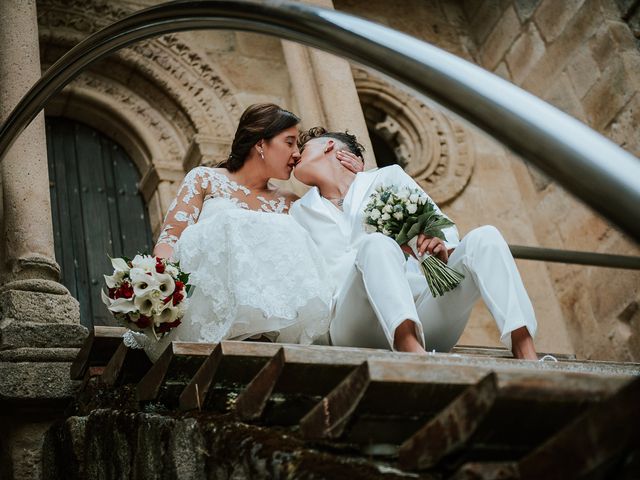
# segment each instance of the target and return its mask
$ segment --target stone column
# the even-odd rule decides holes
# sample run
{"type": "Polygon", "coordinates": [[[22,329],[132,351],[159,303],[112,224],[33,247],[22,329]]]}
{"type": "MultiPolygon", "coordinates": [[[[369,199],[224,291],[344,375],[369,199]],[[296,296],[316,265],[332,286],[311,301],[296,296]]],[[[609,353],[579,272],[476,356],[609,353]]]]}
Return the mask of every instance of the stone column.
{"type": "MultiPolygon", "coordinates": [[[[44,117],[41,113],[21,136],[0,165],[3,212],[1,226],[2,260],[0,286],[0,424],[7,427],[5,442],[0,442],[2,464],[0,475],[9,478],[41,478],[40,462],[43,434],[47,423],[61,416],[74,391],[74,385],[69,378],[69,367],[86,333],[86,328],[80,326],[79,304],[59,282],[60,268],[55,260],[44,122],[44,117]]],[[[20,99],[41,76],[40,66],[36,4],[36,0],[1,0],[0,8],[0,119],[4,120],[20,99]]]]}
{"type": "MultiPolygon", "coordinates": [[[[44,122],[44,114],[40,114],[17,140],[0,165],[3,193],[3,253],[2,278],[0,284],[0,303],[3,307],[0,328],[0,348],[26,347],[68,346],[66,340],[51,334],[53,329],[49,328],[46,340],[39,335],[44,332],[40,328],[36,344],[32,343],[24,334],[25,328],[21,327],[20,340],[6,329],[11,320],[23,320],[32,324],[79,324],[79,311],[77,301],[70,296],[68,290],[59,283],[60,269],[55,259],[44,122]],[[59,340],[63,345],[56,345],[59,340]]],[[[20,99],[41,76],[35,0],[3,0],[0,5],[0,118],[5,119],[20,99]]]]}
{"type": "MultiPolygon", "coordinates": [[[[346,60],[325,52],[287,41],[282,41],[283,48],[290,75],[294,95],[299,112],[303,120],[303,127],[307,128],[321,124],[330,130],[341,131],[347,130],[356,135],[365,148],[365,167],[368,169],[376,166],[375,158],[350,66],[346,60]]],[[[304,0],[308,3],[327,8],[333,8],[332,0],[304,0]]]]}

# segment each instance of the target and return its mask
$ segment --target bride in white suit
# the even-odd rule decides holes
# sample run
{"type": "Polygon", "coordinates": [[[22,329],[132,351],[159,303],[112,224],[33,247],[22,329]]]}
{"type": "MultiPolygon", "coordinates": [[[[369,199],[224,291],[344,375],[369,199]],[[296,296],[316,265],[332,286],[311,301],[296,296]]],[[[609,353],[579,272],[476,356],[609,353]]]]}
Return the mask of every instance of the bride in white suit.
{"type": "Polygon", "coordinates": [[[310,234],[316,243],[336,284],[330,329],[323,341],[335,345],[382,348],[423,353],[427,350],[449,351],[459,339],[477,299],[482,298],[495,319],[502,341],[517,358],[537,359],[533,342],[537,326],[532,306],[508,247],[498,230],[491,226],[477,227],[460,240],[456,226],[444,230],[446,241],[421,235],[418,240],[419,251],[434,254],[453,268],[464,274],[465,278],[458,287],[434,299],[414,257],[405,258],[403,250],[394,240],[379,233],[365,233],[363,215],[370,196],[379,185],[421,187],[397,165],[355,174],[336,162],[337,152],[346,149],[361,157],[361,148],[353,135],[316,128],[301,135],[301,157],[296,163],[294,174],[300,181],[313,187],[291,207],[290,213],[310,234]]]}

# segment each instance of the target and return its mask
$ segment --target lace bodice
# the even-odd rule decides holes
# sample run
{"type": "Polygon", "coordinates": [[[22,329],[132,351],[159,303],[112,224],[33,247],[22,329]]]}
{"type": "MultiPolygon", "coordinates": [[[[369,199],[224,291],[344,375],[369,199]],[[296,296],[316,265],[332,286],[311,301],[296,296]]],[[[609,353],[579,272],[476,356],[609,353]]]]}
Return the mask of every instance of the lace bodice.
{"type": "Polygon", "coordinates": [[[168,244],[173,248],[185,228],[196,223],[201,215],[204,205],[208,200],[221,198],[231,201],[238,207],[250,210],[277,213],[286,213],[289,206],[284,196],[269,198],[262,195],[253,195],[250,189],[230,179],[226,174],[209,167],[199,166],[188,172],[182,182],[175,198],[169,207],[164,219],[163,226],[156,244],[168,244]]]}

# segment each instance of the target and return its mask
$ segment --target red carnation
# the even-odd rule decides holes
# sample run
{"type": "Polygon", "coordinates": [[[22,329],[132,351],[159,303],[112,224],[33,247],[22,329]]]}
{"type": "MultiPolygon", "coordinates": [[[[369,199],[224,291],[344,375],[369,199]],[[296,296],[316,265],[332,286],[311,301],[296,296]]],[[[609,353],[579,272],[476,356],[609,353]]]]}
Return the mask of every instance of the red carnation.
{"type": "Polygon", "coordinates": [[[167,304],[172,298],[172,296],[170,295],[166,297],[162,300],[163,304],[167,304]]]}
{"type": "Polygon", "coordinates": [[[112,288],[108,288],[108,297],[112,299],[115,299],[116,290],[118,290],[114,287],[112,288]]]}
{"type": "Polygon", "coordinates": [[[177,291],[173,293],[173,304],[174,306],[178,304],[179,302],[183,300],[184,296],[181,292],[177,291]]]}
{"type": "Polygon", "coordinates": [[[147,316],[144,315],[140,315],[140,316],[136,323],[138,327],[143,328],[145,328],[149,326],[151,322],[151,318],[147,316]]]}
{"type": "Polygon", "coordinates": [[[175,291],[181,291],[184,287],[184,283],[178,280],[179,281],[175,281],[175,291]]]}
{"type": "Polygon", "coordinates": [[[160,324],[159,329],[158,328],[159,333],[163,333],[167,332],[172,328],[177,327],[182,322],[178,319],[173,322],[160,324]]]}
{"type": "Polygon", "coordinates": [[[132,297],[134,293],[134,292],[133,288],[131,284],[127,282],[124,282],[115,292],[115,298],[124,298],[128,299],[132,297]]]}
{"type": "Polygon", "coordinates": [[[164,273],[165,269],[165,265],[164,264],[160,258],[157,258],[156,265],[156,272],[159,273],[164,273]]]}

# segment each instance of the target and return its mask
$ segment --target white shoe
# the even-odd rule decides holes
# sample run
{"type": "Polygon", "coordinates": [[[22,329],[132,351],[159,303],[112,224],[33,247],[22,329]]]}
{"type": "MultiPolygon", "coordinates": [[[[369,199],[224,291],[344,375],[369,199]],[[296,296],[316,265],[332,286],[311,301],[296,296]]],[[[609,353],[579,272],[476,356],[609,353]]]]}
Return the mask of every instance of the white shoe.
{"type": "Polygon", "coordinates": [[[537,361],[542,362],[549,361],[558,362],[557,358],[551,355],[547,354],[548,355],[545,355],[537,361]]]}

